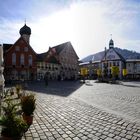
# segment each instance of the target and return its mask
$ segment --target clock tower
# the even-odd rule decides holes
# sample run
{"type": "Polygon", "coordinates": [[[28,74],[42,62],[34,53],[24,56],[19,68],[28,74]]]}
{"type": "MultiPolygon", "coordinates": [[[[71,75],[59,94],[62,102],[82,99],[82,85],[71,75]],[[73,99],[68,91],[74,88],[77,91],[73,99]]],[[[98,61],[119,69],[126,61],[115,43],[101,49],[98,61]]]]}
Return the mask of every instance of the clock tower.
{"type": "Polygon", "coordinates": [[[109,49],[114,48],[114,41],[111,39],[109,42],[109,49]]]}

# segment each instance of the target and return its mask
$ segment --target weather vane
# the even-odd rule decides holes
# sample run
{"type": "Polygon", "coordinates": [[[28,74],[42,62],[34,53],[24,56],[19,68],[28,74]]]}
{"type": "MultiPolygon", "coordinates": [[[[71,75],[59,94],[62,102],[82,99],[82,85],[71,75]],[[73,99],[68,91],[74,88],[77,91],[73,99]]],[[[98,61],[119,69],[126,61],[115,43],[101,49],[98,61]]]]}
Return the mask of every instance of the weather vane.
{"type": "Polygon", "coordinates": [[[110,34],[111,38],[112,40],[112,34],[110,34]]]}
{"type": "Polygon", "coordinates": [[[26,17],[25,19],[25,25],[26,23],[26,17]]]}

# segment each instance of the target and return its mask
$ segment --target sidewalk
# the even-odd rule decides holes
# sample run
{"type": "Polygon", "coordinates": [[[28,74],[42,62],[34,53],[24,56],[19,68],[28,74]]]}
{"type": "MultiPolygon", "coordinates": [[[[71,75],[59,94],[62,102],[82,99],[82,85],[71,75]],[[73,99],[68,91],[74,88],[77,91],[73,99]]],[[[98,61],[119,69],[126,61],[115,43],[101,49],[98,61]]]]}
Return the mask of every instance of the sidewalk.
{"type": "Polygon", "coordinates": [[[36,94],[37,98],[37,107],[35,112],[34,121],[32,125],[29,130],[22,139],[23,140],[140,140],[140,124],[132,123],[128,121],[111,114],[107,113],[96,108],[83,102],[69,96],[67,97],[45,94],[37,92],[36,94]]]}

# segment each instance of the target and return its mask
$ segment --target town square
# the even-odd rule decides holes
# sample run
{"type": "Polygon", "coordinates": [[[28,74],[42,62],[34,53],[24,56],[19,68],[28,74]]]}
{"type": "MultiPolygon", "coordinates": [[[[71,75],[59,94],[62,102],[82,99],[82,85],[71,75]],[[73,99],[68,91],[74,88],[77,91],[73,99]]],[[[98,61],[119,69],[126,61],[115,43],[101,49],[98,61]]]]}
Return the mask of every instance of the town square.
{"type": "Polygon", "coordinates": [[[82,140],[88,139],[97,140],[105,139],[106,140],[119,140],[140,139],[140,100],[139,102],[140,96],[140,82],[123,82],[117,85],[116,84],[98,83],[93,80],[85,82],[87,83],[83,84],[78,81],[63,81],[59,82],[57,81],[53,81],[49,83],[48,87],[45,86],[45,83],[34,83],[34,86],[30,86],[30,90],[36,93],[37,99],[37,109],[36,107],[34,122],[29,131],[25,135],[25,139],[58,139],[63,140],[67,139],[82,140]]]}
{"type": "Polygon", "coordinates": [[[6,0],[1,2],[0,23],[0,140],[140,140],[140,30],[139,26],[140,20],[140,0],[100,0],[51,0],[42,0],[38,1],[32,0],[25,0],[21,1],[15,0],[6,0]]]}

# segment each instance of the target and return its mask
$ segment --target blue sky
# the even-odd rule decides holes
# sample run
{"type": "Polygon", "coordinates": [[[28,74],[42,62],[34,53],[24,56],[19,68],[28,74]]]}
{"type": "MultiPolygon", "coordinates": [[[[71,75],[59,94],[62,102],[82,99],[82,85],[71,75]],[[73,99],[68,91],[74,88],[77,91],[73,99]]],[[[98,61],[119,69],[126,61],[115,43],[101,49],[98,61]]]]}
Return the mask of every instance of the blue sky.
{"type": "Polygon", "coordinates": [[[31,28],[32,32],[30,39],[30,44],[37,53],[41,53],[48,50],[49,46],[53,46],[64,42],[71,41],[71,42],[79,57],[82,58],[90,54],[96,53],[103,50],[105,46],[108,47],[108,43],[110,39],[110,35],[111,33],[116,47],[135,51],[140,52],[140,27],[139,29],[140,21],[140,0],[20,0],[1,0],[0,3],[0,44],[5,43],[14,43],[20,37],[19,32],[20,29],[24,24],[25,17],[27,22],[27,25],[31,28]]]}

